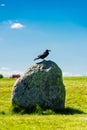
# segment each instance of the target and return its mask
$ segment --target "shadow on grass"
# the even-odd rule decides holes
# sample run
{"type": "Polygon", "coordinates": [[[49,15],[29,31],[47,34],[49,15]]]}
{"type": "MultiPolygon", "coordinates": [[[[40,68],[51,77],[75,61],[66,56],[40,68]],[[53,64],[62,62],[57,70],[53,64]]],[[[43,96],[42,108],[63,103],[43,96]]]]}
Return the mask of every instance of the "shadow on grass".
{"type": "Polygon", "coordinates": [[[78,109],[68,107],[64,109],[59,109],[55,110],[49,109],[43,109],[38,105],[37,105],[34,107],[30,109],[28,108],[29,109],[25,109],[16,105],[12,107],[12,113],[14,113],[18,114],[16,113],[21,114],[34,114],[47,115],[61,114],[69,115],[80,114],[86,114],[86,113],[78,109]]]}
{"type": "Polygon", "coordinates": [[[55,113],[60,114],[70,115],[79,114],[84,114],[86,113],[78,109],[68,107],[64,109],[55,110],[55,113]]]}

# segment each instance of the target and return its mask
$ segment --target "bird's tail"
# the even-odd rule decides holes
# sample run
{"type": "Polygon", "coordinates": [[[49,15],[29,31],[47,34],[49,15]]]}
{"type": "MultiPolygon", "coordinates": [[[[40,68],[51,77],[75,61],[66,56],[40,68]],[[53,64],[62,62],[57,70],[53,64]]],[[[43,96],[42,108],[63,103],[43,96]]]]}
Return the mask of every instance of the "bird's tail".
{"type": "Polygon", "coordinates": [[[39,57],[38,57],[34,59],[34,61],[39,59],[39,57]]]}

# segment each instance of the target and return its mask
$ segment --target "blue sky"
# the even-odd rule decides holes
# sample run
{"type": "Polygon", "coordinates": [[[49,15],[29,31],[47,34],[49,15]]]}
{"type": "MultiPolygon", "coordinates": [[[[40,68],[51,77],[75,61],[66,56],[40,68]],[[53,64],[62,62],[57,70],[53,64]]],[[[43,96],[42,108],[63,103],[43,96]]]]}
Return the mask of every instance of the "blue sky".
{"type": "MultiPolygon", "coordinates": [[[[35,57],[46,49],[50,49],[51,51],[50,55],[45,59],[50,60],[51,60],[57,63],[58,65],[62,70],[64,75],[87,75],[87,1],[85,0],[52,0],[12,0],[0,0],[0,73],[2,73],[6,75],[10,75],[13,73],[22,73],[30,66],[36,63],[33,60],[35,57]]],[[[42,60],[37,61],[38,62],[42,60]]]]}

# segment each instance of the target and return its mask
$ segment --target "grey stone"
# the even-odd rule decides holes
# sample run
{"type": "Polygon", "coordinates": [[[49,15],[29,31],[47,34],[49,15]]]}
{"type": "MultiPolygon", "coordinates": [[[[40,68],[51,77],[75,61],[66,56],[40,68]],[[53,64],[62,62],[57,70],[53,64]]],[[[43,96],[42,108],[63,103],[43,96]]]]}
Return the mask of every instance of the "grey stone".
{"type": "Polygon", "coordinates": [[[43,108],[51,109],[55,110],[60,109],[65,107],[65,98],[66,94],[65,87],[63,83],[62,77],[62,73],[61,69],[57,66],[57,64],[51,61],[45,61],[44,59],[44,61],[37,63],[29,68],[27,70],[22,77],[20,77],[15,83],[12,92],[12,104],[17,104],[17,105],[22,107],[26,109],[30,109],[34,107],[32,106],[38,105],[43,108]]]}

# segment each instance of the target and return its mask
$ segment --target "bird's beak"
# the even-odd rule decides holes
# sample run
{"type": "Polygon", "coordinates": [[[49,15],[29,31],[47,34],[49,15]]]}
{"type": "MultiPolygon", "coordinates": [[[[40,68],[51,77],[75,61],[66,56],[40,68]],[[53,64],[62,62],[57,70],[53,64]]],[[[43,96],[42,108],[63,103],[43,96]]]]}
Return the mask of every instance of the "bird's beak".
{"type": "Polygon", "coordinates": [[[47,50],[50,51],[52,50],[47,50]]]}

